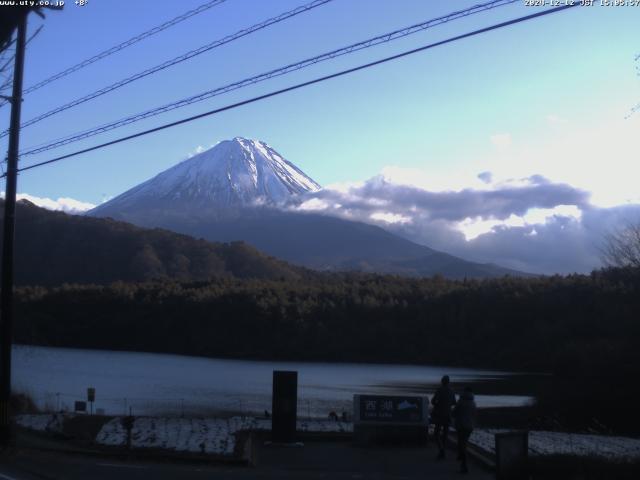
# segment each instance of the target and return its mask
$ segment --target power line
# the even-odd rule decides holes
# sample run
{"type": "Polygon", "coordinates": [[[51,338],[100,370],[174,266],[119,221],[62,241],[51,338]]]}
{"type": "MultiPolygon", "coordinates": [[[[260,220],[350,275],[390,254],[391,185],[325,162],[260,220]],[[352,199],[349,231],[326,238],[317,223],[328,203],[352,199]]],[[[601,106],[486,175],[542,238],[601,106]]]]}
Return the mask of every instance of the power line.
{"type": "MultiPolygon", "coordinates": [[[[133,82],[195,57],[216,48],[290,18],[330,2],[334,0],[313,0],[313,1],[252,26],[198,48],[185,53],[181,55],[107,86],[70,102],[31,119],[21,125],[22,128],[32,125],[52,116],[125,86],[133,82]]],[[[5,131],[0,134],[0,138],[7,135],[9,131],[5,131]]]]}
{"type": "Polygon", "coordinates": [[[387,33],[335,50],[242,80],[195,95],[118,120],[33,147],[24,151],[21,155],[32,155],[63,146],[81,140],[173,110],[264,81],[312,66],[312,65],[407,36],[441,24],[491,9],[517,2],[518,0],[495,0],[477,5],[417,24],[387,33]]]}
{"type": "Polygon", "coordinates": [[[45,161],[24,167],[17,170],[20,172],[50,164],[85,153],[123,142],[206,117],[292,91],[329,80],[392,61],[439,46],[529,20],[579,6],[578,2],[539,12],[507,21],[453,37],[368,63],[278,90],[193,116],[120,138],[45,161]]]}
{"type": "MultiPolygon", "coordinates": [[[[13,79],[13,70],[6,75],[7,79],[0,87],[0,91],[8,87],[12,83],[13,79]]],[[[14,62],[15,55],[14,53],[4,64],[0,65],[0,75],[5,76],[4,72],[5,68],[9,66],[10,63],[14,62]]],[[[40,25],[37,29],[25,42],[25,49],[33,39],[42,31],[43,25],[40,25]]],[[[1,63],[4,59],[4,52],[7,50],[3,50],[3,55],[0,59],[1,63]]],[[[4,103],[0,105],[1,108],[4,103]]],[[[5,99],[5,103],[9,103],[6,101],[5,99]]]]}
{"type": "Polygon", "coordinates": [[[145,39],[171,27],[185,20],[201,13],[220,4],[227,0],[212,0],[200,6],[151,29],[133,37],[119,44],[101,52],[38,83],[24,90],[23,94],[25,95],[66,76],[79,70],[100,60],[116,53],[145,39]]]}
{"type": "Polygon", "coordinates": [[[6,61],[5,60],[5,55],[4,54],[8,52],[8,48],[7,50],[3,50],[2,55],[2,57],[0,57],[0,62],[1,62],[5,61],[0,67],[0,71],[4,71],[11,63],[13,63],[15,56],[15,54],[11,55],[6,61]]]}
{"type": "Polygon", "coordinates": [[[15,43],[15,37],[11,37],[13,38],[8,39],[5,43],[0,45],[0,51],[3,51],[8,48],[15,43]]]}
{"type": "Polygon", "coordinates": [[[25,46],[28,46],[31,41],[41,32],[44,26],[45,25],[40,25],[36,30],[27,40],[25,46]]]}

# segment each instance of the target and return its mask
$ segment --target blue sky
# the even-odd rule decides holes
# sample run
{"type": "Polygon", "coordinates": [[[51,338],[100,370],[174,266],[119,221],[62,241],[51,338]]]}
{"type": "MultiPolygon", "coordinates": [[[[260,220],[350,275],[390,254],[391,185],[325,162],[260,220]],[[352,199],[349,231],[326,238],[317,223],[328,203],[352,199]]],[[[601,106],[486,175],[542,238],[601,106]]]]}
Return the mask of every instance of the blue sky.
{"type": "MultiPolygon", "coordinates": [[[[220,140],[241,136],[264,140],[321,184],[344,190],[380,175],[392,182],[412,185],[432,191],[486,188],[476,175],[489,170],[494,185],[536,175],[589,192],[592,205],[602,208],[640,204],[640,192],[637,188],[640,114],[624,118],[640,100],[640,81],[635,58],[640,52],[640,7],[595,7],[576,8],[433,49],[423,53],[155,134],[20,174],[18,191],[45,198],[67,197],[95,204],[118,194],[186,158],[199,147],[207,148],[220,140]]],[[[476,1],[362,0],[335,0],[327,4],[212,51],[23,130],[21,147],[28,147],[408,25],[480,3],[476,1]]],[[[221,5],[25,97],[23,121],[132,74],[304,3],[300,0],[228,0],[221,5]]],[[[161,1],[90,0],[83,8],[68,2],[63,12],[49,12],[45,22],[32,15],[30,31],[44,23],[43,31],[29,45],[25,70],[25,87],[201,4],[205,0],[161,1]]],[[[70,146],[21,160],[26,165],[296,83],[539,10],[525,5],[523,1],[430,29],[412,36],[162,115],[70,146]]],[[[467,239],[494,227],[485,222],[508,220],[490,215],[467,220],[467,239]]],[[[3,130],[8,124],[8,108],[0,110],[3,130]]]]}

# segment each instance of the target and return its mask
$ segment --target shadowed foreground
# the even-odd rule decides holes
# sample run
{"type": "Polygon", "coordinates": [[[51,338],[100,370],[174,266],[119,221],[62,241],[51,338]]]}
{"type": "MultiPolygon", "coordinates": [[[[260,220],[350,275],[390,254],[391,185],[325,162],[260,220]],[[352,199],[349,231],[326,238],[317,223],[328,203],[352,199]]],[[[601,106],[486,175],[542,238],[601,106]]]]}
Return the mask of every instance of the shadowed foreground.
{"type": "MultiPolygon", "coordinates": [[[[307,441],[303,447],[269,447],[256,440],[253,457],[254,466],[240,466],[176,463],[168,462],[161,459],[150,461],[128,461],[118,458],[83,456],[28,450],[17,451],[3,456],[0,468],[0,479],[4,475],[16,480],[55,479],[83,480],[89,478],[96,480],[117,478],[121,480],[154,478],[158,480],[171,479],[187,479],[260,478],[269,479],[292,478],[315,479],[325,478],[338,479],[408,479],[421,478],[440,479],[459,478],[458,465],[452,451],[446,461],[435,461],[435,447],[391,447],[357,448],[345,441],[307,441]]],[[[489,479],[495,476],[472,462],[470,466],[471,472],[462,478],[475,479],[489,479]]]]}

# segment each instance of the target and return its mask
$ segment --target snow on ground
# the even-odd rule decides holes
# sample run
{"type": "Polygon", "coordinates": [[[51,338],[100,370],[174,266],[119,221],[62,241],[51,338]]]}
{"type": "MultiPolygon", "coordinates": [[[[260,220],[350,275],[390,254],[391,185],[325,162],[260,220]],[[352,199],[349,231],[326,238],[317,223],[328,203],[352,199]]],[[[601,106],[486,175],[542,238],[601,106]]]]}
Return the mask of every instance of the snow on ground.
{"type": "MultiPolygon", "coordinates": [[[[271,430],[271,420],[248,417],[234,417],[227,419],[201,418],[139,417],[135,419],[132,429],[131,442],[132,448],[148,448],[165,449],[181,452],[189,452],[225,455],[233,455],[235,448],[235,434],[240,431],[247,430],[271,430]]],[[[116,417],[105,424],[96,437],[96,443],[111,446],[126,446],[126,432],[122,425],[120,417],[116,417]]],[[[352,432],[352,424],[342,422],[310,420],[297,422],[297,430],[303,432],[352,432]]]]}
{"type": "Polygon", "coordinates": [[[25,414],[16,416],[16,423],[22,427],[37,431],[61,433],[63,426],[64,416],[59,414],[25,414]]]}
{"type": "Polygon", "coordinates": [[[334,421],[306,420],[306,421],[297,421],[297,431],[311,433],[344,433],[346,432],[353,433],[353,424],[349,422],[334,421]]]}
{"type": "MultiPolygon", "coordinates": [[[[133,425],[131,443],[132,448],[148,448],[172,450],[178,452],[188,452],[224,455],[233,455],[235,448],[235,434],[240,431],[255,430],[267,431],[271,429],[271,420],[252,417],[212,418],[142,417],[136,417],[133,425]]],[[[530,431],[529,436],[529,451],[531,455],[571,455],[600,457],[616,461],[640,460],[640,439],[600,435],[576,434],[542,431],[530,431]]],[[[16,416],[17,425],[38,431],[59,433],[63,431],[64,414],[26,414],[16,416]]],[[[108,446],[126,446],[127,432],[122,425],[122,417],[115,417],[103,425],[96,438],[96,443],[108,446]]],[[[296,427],[299,432],[316,433],[353,432],[352,423],[327,420],[299,420],[296,427]]],[[[490,453],[495,454],[495,434],[507,431],[502,429],[475,429],[471,436],[470,443],[490,453]]]]}
{"type": "MultiPolygon", "coordinates": [[[[529,431],[529,453],[536,456],[555,455],[594,456],[616,461],[640,460],[640,439],[600,435],[561,433],[563,432],[535,431],[529,431]]],[[[507,431],[498,429],[475,429],[470,438],[471,443],[488,452],[495,454],[495,434],[507,431]]]]}
{"type": "Polygon", "coordinates": [[[103,425],[96,437],[96,443],[109,446],[120,446],[125,445],[127,436],[120,417],[116,417],[103,425]]]}

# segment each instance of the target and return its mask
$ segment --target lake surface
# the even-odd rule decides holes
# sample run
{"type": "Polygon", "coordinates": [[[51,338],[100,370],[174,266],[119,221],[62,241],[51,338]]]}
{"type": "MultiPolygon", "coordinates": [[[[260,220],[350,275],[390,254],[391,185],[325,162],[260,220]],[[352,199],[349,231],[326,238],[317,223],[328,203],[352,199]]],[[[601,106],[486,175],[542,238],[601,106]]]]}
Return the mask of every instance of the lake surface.
{"type": "MultiPolygon", "coordinates": [[[[86,400],[86,389],[93,386],[96,390],[95,408],[103,409],[106,414],[117,414],[152,415],[169,414],[202,415],[239,412],[247,414],[258,414],[271,409],[272,370],[298,370],[299,416],[326,417],[329,411],[351,412],[352,396],[356,393],[403,393],[428,394],[444,374],[449,374],[454,386],[458,382],[490,381],[489,385],[507,383],[514,374],[506,372],[457,368],[407,365],[254,361],[219,359],[148,353],[73,349],[15,345],[13,351],[12,378],[13,390],[28,393],[41,408],[72,410],[75,400],[86,400]]],[[[478,406],[522,406],[532,401],[530,396],[504,394],[505,388],[496,388],[501,394],[476,395],[478,406]]]]}

